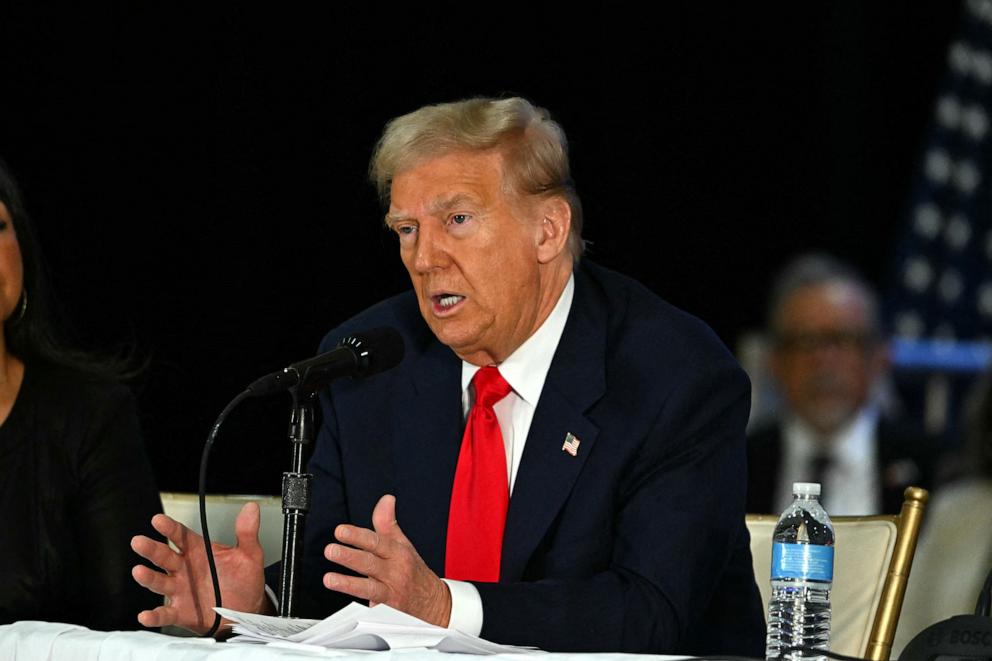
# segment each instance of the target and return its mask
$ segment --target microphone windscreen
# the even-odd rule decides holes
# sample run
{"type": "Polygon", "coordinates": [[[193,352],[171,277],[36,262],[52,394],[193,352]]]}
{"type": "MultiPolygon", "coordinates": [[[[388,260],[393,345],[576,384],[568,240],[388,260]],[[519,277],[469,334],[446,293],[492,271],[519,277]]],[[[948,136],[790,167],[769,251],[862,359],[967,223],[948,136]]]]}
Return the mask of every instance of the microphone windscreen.
{"type": "Polygon", "coordinates": [[[350,346],[362,357],[365,367],[361,372],[360,376],[370,376],[389,369],[399,364],[404,356],[405,350],[403,339],[395,329],[390,327],[379,327],[351,335],[341,341],[338,346],[350,346]]]}

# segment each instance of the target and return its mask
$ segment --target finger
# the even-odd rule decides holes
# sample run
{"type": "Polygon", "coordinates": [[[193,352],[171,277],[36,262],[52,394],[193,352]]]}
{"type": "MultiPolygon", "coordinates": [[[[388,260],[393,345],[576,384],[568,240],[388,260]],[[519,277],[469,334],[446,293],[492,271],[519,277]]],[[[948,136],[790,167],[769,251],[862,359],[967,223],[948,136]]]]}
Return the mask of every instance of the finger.
{"type": "Polygon", "coordinates": [[[177,617],[175,609],[167,606],[160,606],[152,610],[141,611],[137,617],[139,623],[146,627],[154,628],[172,625],[176,623],[177,617]]]}
{"type": "Polygon", "coordinates": [[[349,576],[333,572],[324,575],[324,586],[329,589],[373,602],[382,603],[387,601],[388,590],[384,584],[372,578],[349,576]]]}
{"type": "Polygon", "coordinates": [[[329,560],[366,576],[379,578],[378,572],[382,563],[373,553],[352,548],[338,544],[330,544],[325,547],[325,557],[329,560]]]}
{"type": "Polygon", "coordinates": [[[367,551],[384,558],[389,557],[387,541],[375,531],[347,524],[341,524],[335,530],[335,538],[339,541],[354,547],[367,551]]]}
{"type": "Polygon", "coordinates": [[[154,564],[164,570],[175,572],[182,568],[182,557],[165,544],[153,540],[147,537],[139,535],[131,539],[131,547],[136,553],[154,564]]]}
{"type": "Polygon", "coordinates": [[[183,551],[192,543],[198,543],[202,544],[202,537],[198,534],[192,531],[184,525],[164,514],[157,514],[152,519],[152,525],[154,529],[165,537],[183,551]]]}
{"type": "Polygon", "coordinates": [[[142,565],[137,565],[132,568],[132,576],[137,583],[143,587],[159,595],[170,595],[176,592],[176,579],[170,576],[155,571],[142,565]]]}
{"type": "Polygon", "coordinates": [[[382,536],[395,537],[406,539],[401,530],[398,524],[396,516],[396,497],[390,494],[387,494],[382,496],[375,506],[372,517],[373,526],[374,530],[382,536]]]}
{"type": "Polygon", "coordinates": [[[259,547],[260,509],[258,503],[254,502],[248,502],[241,509],[235,521],[235,533],[238,547],[243,548],[259,547]]]}

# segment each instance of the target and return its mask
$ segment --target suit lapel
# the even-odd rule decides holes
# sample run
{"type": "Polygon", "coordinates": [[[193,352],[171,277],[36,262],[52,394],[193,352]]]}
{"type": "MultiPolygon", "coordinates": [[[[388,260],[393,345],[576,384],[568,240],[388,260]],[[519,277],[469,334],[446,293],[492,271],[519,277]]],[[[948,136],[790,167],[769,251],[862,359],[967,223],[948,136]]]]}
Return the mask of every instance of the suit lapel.
{"type": "Polygon", "coordinates": [[[606,323],[605,304],[597,298],[595,287],[581,271],[577,270],[573,303],[530,427],[509,507],[501,557],[501,582],[520,581],[530,557],[567,499],[574,483],[596,441],[599,429],[584,414],[605,392],[605,367],[606,323]],[[581,441],[575,457],[561,449],[569,432],[581,441]]]}
{"type": "Polygon", "coordinates": [[[452,483],[462,437],[461,390],[461,361],[445,346],[433,340],[423,356],[409,372],[409,383],[399,389],[394,405],[398,415],[392,416],[397,505],[397,518],[404,532],[430,568],[443,577],[445,540],[452,483]]]}

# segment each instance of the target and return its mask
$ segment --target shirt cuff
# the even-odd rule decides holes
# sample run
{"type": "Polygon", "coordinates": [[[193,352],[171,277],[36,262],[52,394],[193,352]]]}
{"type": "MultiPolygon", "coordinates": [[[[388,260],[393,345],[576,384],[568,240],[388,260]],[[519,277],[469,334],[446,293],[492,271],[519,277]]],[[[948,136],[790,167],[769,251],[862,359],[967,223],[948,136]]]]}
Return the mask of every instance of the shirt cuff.
{"type": "Polygon", "coordinates": [[[279,599],[277,595],[274,591],[268,584],[264,584],[264,590],[266,595],[274,607],[277,614],[279,611],[279,599]]]}
{"type": "Polygon", "coordinates": [[[481,597],[475,586],[468,582],[445,579],[440,579],[447,584],[451,597],[451,612],[447,628],[457,630],[462,633],[473,636],[480,636],[483,623],[483,613],[481,597]]]}

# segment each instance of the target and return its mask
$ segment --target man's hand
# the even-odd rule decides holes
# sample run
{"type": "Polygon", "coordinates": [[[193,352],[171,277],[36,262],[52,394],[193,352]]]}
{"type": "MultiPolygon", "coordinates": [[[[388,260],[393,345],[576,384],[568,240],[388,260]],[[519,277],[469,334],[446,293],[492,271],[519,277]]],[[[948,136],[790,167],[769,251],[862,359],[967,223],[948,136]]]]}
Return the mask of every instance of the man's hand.
{"type": "Polygon", "coordinates": [[[325,549],[325,558],[368,577],[356,577],[333,572],[325,574],[324,583],[326,588],[368,600],[372,604],[383,603],[433,624],[444,627],[448,625],[451,608],[451,597],[447,585],[427,567],[411,543],[401,531],[395,516],[396,498],[386,494],[378,502],[373,512],[373,530],[342,524],[335,529],[335,538],[343,544],[331,543],[325,549]]]}
{"type": "MultiPolygon", "coordinates": [[[[163,574],[142,565],[134,566],[132,576],[140,585],[167,598],[166,605],[138,613],[138,622],[147,627],[180,626],[201,634],[207,632],[214,620],[214,594],[202,536],[165,515],[159,514],[152,518],[152,526],[178,548],[178,553],[167,545],[139,535],[132,539],[131,546],[134,551],[167,572],[163,574]]],[[[235,522],[236,545],[232,547],[216,543],[212,547],[219,579],[224,607],[247,612],[264,612],[267,603],[264,592],[263,551],[258,540],[260,513],[257,503],[249,502],[242,508],[235,522]]]]}

